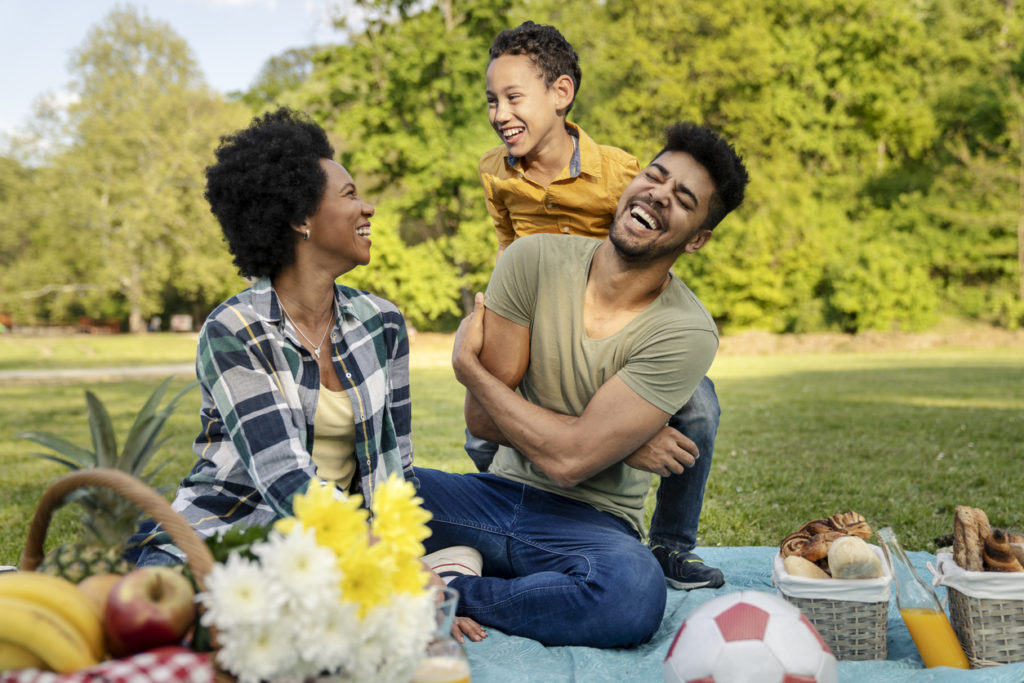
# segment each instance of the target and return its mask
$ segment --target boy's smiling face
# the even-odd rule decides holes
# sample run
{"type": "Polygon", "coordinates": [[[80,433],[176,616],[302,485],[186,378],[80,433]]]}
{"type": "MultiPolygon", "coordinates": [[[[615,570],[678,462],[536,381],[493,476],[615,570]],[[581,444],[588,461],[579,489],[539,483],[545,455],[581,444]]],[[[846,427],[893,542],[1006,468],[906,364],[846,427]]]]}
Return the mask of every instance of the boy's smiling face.
{"type": "Polygon", "coordinates": [[[558,135],[565,135],[564,113],[574,94],[571,77],[562,76],[548,88],[540,71],[532,62],[530,56],[505,54],[492,60],[486,71],[487,97],[490,123],[506,146],[511,156],[533,160],[546,146],[555,142],[558,135]]]}

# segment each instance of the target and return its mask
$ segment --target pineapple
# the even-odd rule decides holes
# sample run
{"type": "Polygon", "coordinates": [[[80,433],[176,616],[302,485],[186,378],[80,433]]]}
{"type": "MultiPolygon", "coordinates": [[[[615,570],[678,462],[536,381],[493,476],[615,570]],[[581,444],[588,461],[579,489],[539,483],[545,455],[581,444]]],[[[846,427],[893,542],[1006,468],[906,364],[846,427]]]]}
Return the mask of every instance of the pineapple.
{"type": "MultiPolygon", "coordinates": [[[[91,392],[85,391],[94,450],[82,448],[58,436],[34,431],[21,433],[16,436],[33,441],[57,453],[36,453],[32,454],[56,462],[72,470],[105,467],[121,470],[148,484],[163,465],[157,465],[145,471],[153,456],[166,440],[157,437],[186,392],[196,386],[195,382],[187,386],[158,411],[158,407],[173,378],[168,376],[153,392],[136,417],[119,456],[116,438],[108,412],[102,402],[91,392]]],[[[84,488],[71,492],[61,505],[76,501],[84,508],[82,539],[78,542],[62,545],[47,553],[38,570],[63,577],[76,583],[88,576],[101,573],[125,573],[133,567],[123,556],[125,542],[138,526],[143,513],[134,504],[108,489],[84,488]]]]}

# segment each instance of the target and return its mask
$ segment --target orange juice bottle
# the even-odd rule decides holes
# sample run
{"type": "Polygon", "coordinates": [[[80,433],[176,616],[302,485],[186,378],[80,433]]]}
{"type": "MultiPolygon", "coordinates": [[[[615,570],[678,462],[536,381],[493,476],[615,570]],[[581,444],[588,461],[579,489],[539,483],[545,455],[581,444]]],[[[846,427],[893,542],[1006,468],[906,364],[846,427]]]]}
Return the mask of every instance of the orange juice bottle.
{"type": "Polygon", "coordinates": [[[953,629],[934,591],[918,576],[889,526],[877,531],[894,580],[897,604],[902,617],[926,667],[944,666],[968,670],[969,663],[953,629]]]}

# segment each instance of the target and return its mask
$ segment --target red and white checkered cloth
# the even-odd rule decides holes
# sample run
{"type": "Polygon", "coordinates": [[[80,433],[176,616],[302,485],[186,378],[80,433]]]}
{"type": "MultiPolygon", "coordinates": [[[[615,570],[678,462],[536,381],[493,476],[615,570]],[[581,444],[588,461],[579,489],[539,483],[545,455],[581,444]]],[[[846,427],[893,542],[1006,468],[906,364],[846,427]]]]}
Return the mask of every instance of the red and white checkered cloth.
{"type": "Polygon", "coordinates": [[[185,647],[169,646],[154,649],[130,657],[102,662],[92,667],[68,674],[60,674],[32,669],[0,672],[0,683],[158,683],[163,682],[214,683],[215,675],[209,654],[195,652],[185,647]]]}

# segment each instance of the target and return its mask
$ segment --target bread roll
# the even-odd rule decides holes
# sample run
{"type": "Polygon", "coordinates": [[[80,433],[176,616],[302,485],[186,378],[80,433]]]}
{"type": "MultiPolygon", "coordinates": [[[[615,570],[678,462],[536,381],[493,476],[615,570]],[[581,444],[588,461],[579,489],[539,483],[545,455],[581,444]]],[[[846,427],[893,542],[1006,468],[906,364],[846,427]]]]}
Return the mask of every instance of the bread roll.
{"type": "Polygon", "coordinates": [[[783,559],[783,565],[787,573],[792,576],[796,576],[819,579],[826,579],[831,578],[828,574],[815,563],[797,555],[791,555],[783,559]]]}
{"type": "Polygon", "coordinates": [[[884,575],[882,566],[878,557],[864,540],[857,536],[847,535],[832,542],[828,552],[828,565],[833,578],[846,579],[860,579],[877,578],[884,575]]]}
{"type": "Polygon", "coordinates": [[[990,535],[985,538],[983,545],[983,565],[985,571],[1014,572],[1024,572],[1024,567],[1014,555],[1004,532],[996,528],[990,535]]]}
{"type": "Polygon", "coordinates": [[[982,554],[984,541],[991,533],[990,526],[986,515],[983,510],[966,506],[956,506],[954,522],[953,557],[957,565],[968,571],[983,571],[984,567],[982,554]]]}

